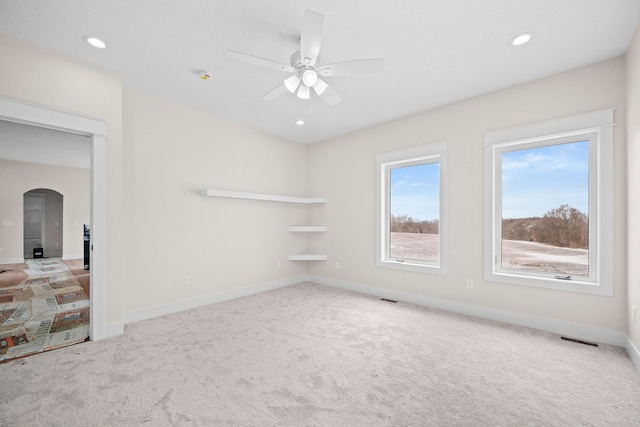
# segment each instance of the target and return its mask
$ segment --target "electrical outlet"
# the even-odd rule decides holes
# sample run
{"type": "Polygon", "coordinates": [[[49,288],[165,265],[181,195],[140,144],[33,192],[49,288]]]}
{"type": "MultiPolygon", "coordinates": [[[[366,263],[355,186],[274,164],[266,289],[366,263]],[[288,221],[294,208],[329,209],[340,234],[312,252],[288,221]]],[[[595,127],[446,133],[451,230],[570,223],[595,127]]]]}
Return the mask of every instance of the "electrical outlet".
{"type": "Polygon", "coordinates": [[[0,248],[0,253],[4,252],[3,251],[3,248],[0,248]]]}
{"type": "Polygon", "coordinates": [[[10,221],[3,221],[3,226],[8,227],[14,226],[13,225],[11,221],[10,221]]]}
{"type": "Polygon", "coordinates": [[[634,306],[632,306],[632,320],[635,324],[636,320],[636,307],[634,306]]]}
{"type": "Polygon", "coordinates": [[[466,282],[466,288],[469,289],[473,289],[474,287],[473,280],[471,279],[467,279],[466,282]]]}
{"type": "Polygon", "coordinates": [[[335,269],[338,270],[340,269],[340,263],[336,261],[335,264],[335,269]]]}
{"type": "Polygon", "coordinates": [[[242,162],[237,162],[237,168],[238,170],[242,170],[243,169],[243,165],[242,162]]]}
{"type": "Polygon", "coordinates": [[[182,286],[187,286],[189,283],[189,277],[185,275],[186,276],[182,276],[182,286]]]}
{"type": "Polygon", "coordinates": [[[277,262],[276,263],[276,269],[281,269],[281,262],[279,261],[277,262]]]}

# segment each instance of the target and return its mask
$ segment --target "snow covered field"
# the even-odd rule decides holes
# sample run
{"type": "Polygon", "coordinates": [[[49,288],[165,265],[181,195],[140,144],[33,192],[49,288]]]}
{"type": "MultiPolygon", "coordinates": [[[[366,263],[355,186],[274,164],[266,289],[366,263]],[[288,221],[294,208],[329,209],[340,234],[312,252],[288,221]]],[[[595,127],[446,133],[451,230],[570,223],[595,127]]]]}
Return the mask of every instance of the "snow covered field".
{"type": "MultiPolygon", "coordinates": [[[[534,242],[508,240],[504,240],[502,250],[504,268],[554,272],[561,274],[588,275],[588,250],[582,249],[563,248],[534,242]]],[[[391,245],[391,257],[405,259],[414,259],[432,261],[438,261],[439,257],[438,246],[438,234],[404,233],[392,232],[390,241],[391,245]]]]}

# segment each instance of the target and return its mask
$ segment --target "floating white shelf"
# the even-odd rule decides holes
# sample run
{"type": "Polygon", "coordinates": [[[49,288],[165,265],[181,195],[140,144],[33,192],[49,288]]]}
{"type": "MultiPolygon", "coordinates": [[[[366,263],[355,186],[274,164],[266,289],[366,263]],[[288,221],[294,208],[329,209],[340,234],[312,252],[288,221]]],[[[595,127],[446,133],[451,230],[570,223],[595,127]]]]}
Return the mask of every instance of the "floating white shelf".
{"type": "MultiPolygon", "coordinates": [[[[251,193],[225,190],[215,189],[204,189],[200,191],[202,196],[211,197],[231,198],[240,199],[264,201],[305,204],[325,204],[327,199],[318,197],[314,198],[307,198],[265,194],[257,193],[251,193]]],[[[297,254],[288,256],[288,261],[323,261],[327,260],[327,255],[323,254],[297,254]]],[[[327,226],[291,226],[287,228],[289,232],[327,232],[327,226]]]]}
{"type": "Polygon", "coordinates": [[[325,232],[327,231],[327,227],[325,226],[289,226],[288,229],[289,232],[325,232]]]}
{"type": "Polygon", "coordinates": [[[204,196],[215,197],[230,198],[254,200],[282,202],[289,203],[312,204],[319,204],[326,203],[326,198],[305,198],[266,194],[241,192],[215,189],[205,189],[200,193],[204,196]]]}
{"type": "Polygon", "coordinates": [[[327,255],[317,254],[299,254],[297,255],[290,255],[288,256],[288,260],[293,261],[322,261],[327,260],[327,255]]]}

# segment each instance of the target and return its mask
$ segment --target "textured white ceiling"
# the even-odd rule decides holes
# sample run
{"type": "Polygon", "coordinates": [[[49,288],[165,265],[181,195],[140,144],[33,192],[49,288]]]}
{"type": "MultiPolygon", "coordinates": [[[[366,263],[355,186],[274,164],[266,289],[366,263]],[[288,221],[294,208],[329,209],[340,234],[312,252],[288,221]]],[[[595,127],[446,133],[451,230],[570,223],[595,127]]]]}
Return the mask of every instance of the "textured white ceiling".
{"type": "Polygon", "coordinates": [[[89,62],[120,74],[126,87],[220,116],[289,139],[308,144],[442,105],[624,54],[640,19],[640,0],[383,0],[198,0],[182,1],[160,0],[0,0],[0,33],[89,62]],[[286,63],[297,48],[304,14],[307,8],[325,15],[325,35],[321,51],[322,63],[380,57],[387,58],[385,71],[374,74],[325,78],[344,100],[334,107],[313,96],[305,102],[288,93],[270,102],[259,99],[290,75],[231,60],[224,55],[230,49],[286,63]],[[532,42],[517,49],[509,45],[508,40],[524,31],[536,34],[532,42]],[[81,40],[85,34],[100,36],[109,46],[102,51],[91,48],[81,40]],[[201,81],[196,73],[204,68],[214,75],[209,81],[201,81]],[[307,122],[302,128],[294,124],[300,117],[307,122]]]}

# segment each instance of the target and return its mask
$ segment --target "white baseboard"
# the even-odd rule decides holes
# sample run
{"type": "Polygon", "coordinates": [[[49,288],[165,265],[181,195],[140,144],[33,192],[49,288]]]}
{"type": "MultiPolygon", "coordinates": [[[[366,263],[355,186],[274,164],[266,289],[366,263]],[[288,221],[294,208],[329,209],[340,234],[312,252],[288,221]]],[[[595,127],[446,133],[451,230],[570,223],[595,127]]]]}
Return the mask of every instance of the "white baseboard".
{"type": "Polygon", "coordinates": [[[68,260],[79,259],[83,259],[85,255],[81,254],[63,254],[62,256],[62,260],[68,260]]]}
{"type": "Polygon", "coordinates": [[[348,282],[320,276],[310,276],[309,281],[320,284],[381,297],[445,310],[463,314],[546,331],[578,339],[628,348],[629,340],[625,333],[612,330],[539,316],[464,303],[412,294],[388,289],[384,289],[358,283],[348,282]]]}
{"type": "Polygon", "coordinates": [[[108,323],[104,325],[104,336],[100,339],[104,339],[117,336],[122,335],[124,331],[124,323],[122,322],[111,322],[113,323],[108,323]]]}
{"type": "Polygon", "coordinates": [[[18,257],[20,258],[0,258],[0,264],[11,264],[24,263],[24,258],[22,257],[18,257]]]}
{"type": "Polygon", "coordinates": [[[247,286],[239,289],[235,289],[189,299],[174,302],[162,305],[148,307],[130,311],[124,313],[123,318],[124,325],[126,324],[170,314],[199,307],[242,297],[307,281],[307,276],[298,276],[289,278],[247,286]]]}
{"type": "Polygon", "coordinates": [[[639,372],[640,370],[640,352],[636,346],[634,344],[628,336],[627,339],[627,343],[626,347],[627,353],[628,353],[630,358],[636,367],[639,372]]]}

